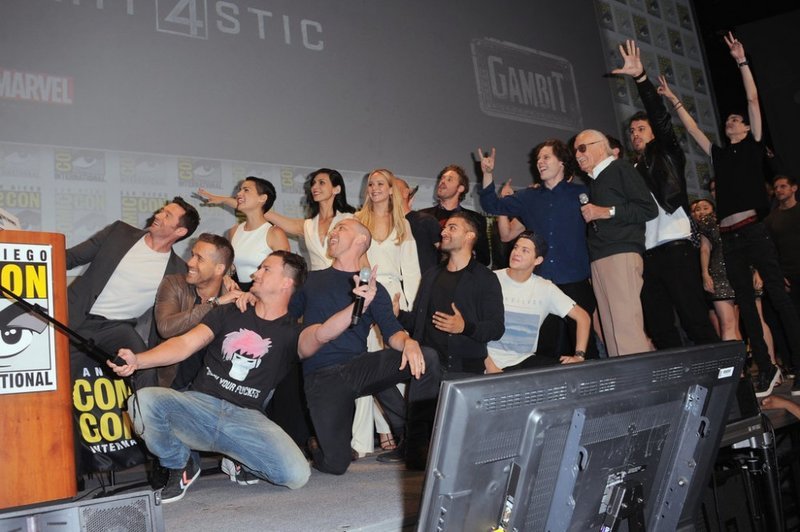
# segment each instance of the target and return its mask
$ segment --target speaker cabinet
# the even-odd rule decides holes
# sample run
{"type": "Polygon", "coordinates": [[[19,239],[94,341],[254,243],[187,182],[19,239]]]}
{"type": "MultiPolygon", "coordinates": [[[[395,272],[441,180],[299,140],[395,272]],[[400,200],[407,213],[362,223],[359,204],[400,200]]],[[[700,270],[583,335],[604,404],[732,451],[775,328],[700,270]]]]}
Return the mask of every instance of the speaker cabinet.
{"type": "Polygon", "coordinates": [[[142,491],[133,493],[49,506],[43,506],[7,513],[0,513],[0,532],[164,532],[164,526],[162,509],[157,495],[151,491],[142,491]]]}

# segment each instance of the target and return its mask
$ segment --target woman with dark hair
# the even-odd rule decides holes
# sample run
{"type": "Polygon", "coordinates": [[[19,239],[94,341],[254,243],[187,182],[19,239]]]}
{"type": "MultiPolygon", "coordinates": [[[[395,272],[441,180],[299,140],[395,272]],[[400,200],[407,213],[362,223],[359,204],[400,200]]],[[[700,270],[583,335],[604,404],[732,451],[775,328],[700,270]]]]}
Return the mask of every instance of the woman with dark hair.
{"type": "MultiPolygon", "coordinates": [[[[309,270],[320,270],[330,266],[331,260],[327,255],[327,236],[330,229],[339,221],[353,216],[355,209],[347,203],[344,179],[338,171],[326,168],[321,168],[310,174],[305,186],[306,202],[310,214],[308,218],[293,218],[282,215],[272,210],[264,212],[263,218],[289,234],[303,238],[309,255],[309,270]]],[[[202,189],[198,192],[211,204],[222,203],[232,206],[231,198],[211,194],[202,189]]]]}
{"type": "Polygon", "coordinates": [[[251,277],[261,263],[272,251],[281,250],[288,251],[290,248],[287,236],[283,229],[277,227],[265,220],[265,215],[276,201],[276,188],[267,180],[253,176],[248,176],[239,185],[239,189],[234,197],[215,196],[200,188],[199,194],[207,199],[208,203],[223,203],[234,208],[245,217],[245,221],[232,227],[224,234],[234,247],[234,263],[235,277],[241,291],[248,291],[252,283],[251,277]]]}
{"type": "Polygon", "coordinates": [[[310,264],[310,270],[318,270],[328,268],[332,261],[327,255],[327,237],[330,229],[336,225],[341,220],[352,217],[356,209],[347,203],[344,178],[337,170],[322,168],[310,174],[305,187],[306,195],[306,203],[309,210],[309,217],[305,219],[291,218],[272,211],[265,215],[267,220],[284,229],[287,233],[304,238],[304,242],[309,254],[310,264]]]}
{"type": "Polygon", "coordinates": [[[728,280],[723,256],[721,240],[714,206],[711,200],[703,198],[695,201],[690,204],[691,215],[695,222],[700,236],[700,259],[703,287],[712,303],[718,324],[719,334],[723,341],[732,340],[741,340],[738,324],[738,317],[734,302],[735,294],[728,280]]]}
{"type": "MultiPolygon", "coordinates": [[[[691,203],[690,210],[701,238],[700,259],[704,288],[713,302],[714,310],[719,322],[719,335],[723,341],[743,339],[739,328],[739,314],[735,304],[735,292],[728,279],[722,247],[722,242],[714,204],[711,199],[699,199],[691,203]]],[[[770,328],[764,318],[762,301],[763,289],[763,281],[757,271],[753,270],[753,286],[755,290],[756,306],[771,363],[776,364],[774,341],[770,328]]]]}

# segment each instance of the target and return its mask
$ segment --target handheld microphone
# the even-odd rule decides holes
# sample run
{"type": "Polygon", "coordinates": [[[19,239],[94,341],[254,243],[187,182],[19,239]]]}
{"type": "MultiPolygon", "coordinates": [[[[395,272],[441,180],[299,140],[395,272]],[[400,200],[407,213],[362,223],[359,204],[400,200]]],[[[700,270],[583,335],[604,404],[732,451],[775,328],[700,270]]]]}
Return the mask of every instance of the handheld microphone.
{"type": "MultiPolygon", "coordinates": [[[[589,199],[587,195],[588,194],[582,193],[579,196],[579,201],[581,205],[585,205],[589,203],[589,199]]],[[[598,228],[595,219],[590,222],[592,228],[595,233],[598,232],[598,228]]]]}
{"type": "MultiPolygon", "coordinates": [[[[351,317],[351,326],[355,326],[358,324],[359,320],[363,313],[364,305],[364,298],[356,294],[351,317]]],[[[369,283],[371,275],[371,269],[368,267],[363,267],[359,273],[359,281],[358,286],[362,286],[369,283]]]]}

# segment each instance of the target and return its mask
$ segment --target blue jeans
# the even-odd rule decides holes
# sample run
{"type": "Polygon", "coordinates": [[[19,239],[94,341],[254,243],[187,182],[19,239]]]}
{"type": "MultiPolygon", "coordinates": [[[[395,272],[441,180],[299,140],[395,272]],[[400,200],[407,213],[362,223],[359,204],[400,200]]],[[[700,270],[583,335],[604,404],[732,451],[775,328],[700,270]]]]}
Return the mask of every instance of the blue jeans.
{"type": "Polygon", "coordinates": [[[191,450],[208,451],[223,454],[240,463],[255,475],[276,484],[295,489],[303,486],[309,478],[310,470],[307,460],[292,439],[279,427],[259,411],[236,406],[228,402],[206,394],[192,391],[180,392],[167,388],[151,387],[142,389],[129,399],[129,408],[136,433],[143,438],[149,450],[158,457],[162,466],[171,469],[182,469],[186,464],[191,450]]]}
{"type": "Polygon", "coordinates": [[[762,371],[770,367],[771,363],[763,337],[763,332],[755,304],[755,296],[752,278],[751,266],[759,272],[763,281],[763,286],[773,305],[784,328],[791,352],[791,361],[783,362],[800,368],[800,320],[790,298],[785,291],[783,276],[779,266],[777,252],[765,226],[759,222],[731,232],[721,233],[727,276],[735,292],[735,301],[739,308],[745,331],[749,339],[755,362],[762,371]]]}

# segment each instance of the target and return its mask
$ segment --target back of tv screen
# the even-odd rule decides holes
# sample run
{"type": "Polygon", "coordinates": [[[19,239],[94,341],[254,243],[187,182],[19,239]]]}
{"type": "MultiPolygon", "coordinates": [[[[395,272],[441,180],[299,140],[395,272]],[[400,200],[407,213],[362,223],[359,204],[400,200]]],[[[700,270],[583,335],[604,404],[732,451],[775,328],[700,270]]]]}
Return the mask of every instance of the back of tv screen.
{"type": "Polygon", "coordinates": [[[647,530],[672,530],[693,515],[695,503],[710,473],[746,353],[741,343],[729,342],[705,347],[665,351],[611,360],[449,382],[443,385],[420,513],[419,530],[598,530],[615,515],[625,528],[630,519],[642,519],[647,530]]]}

